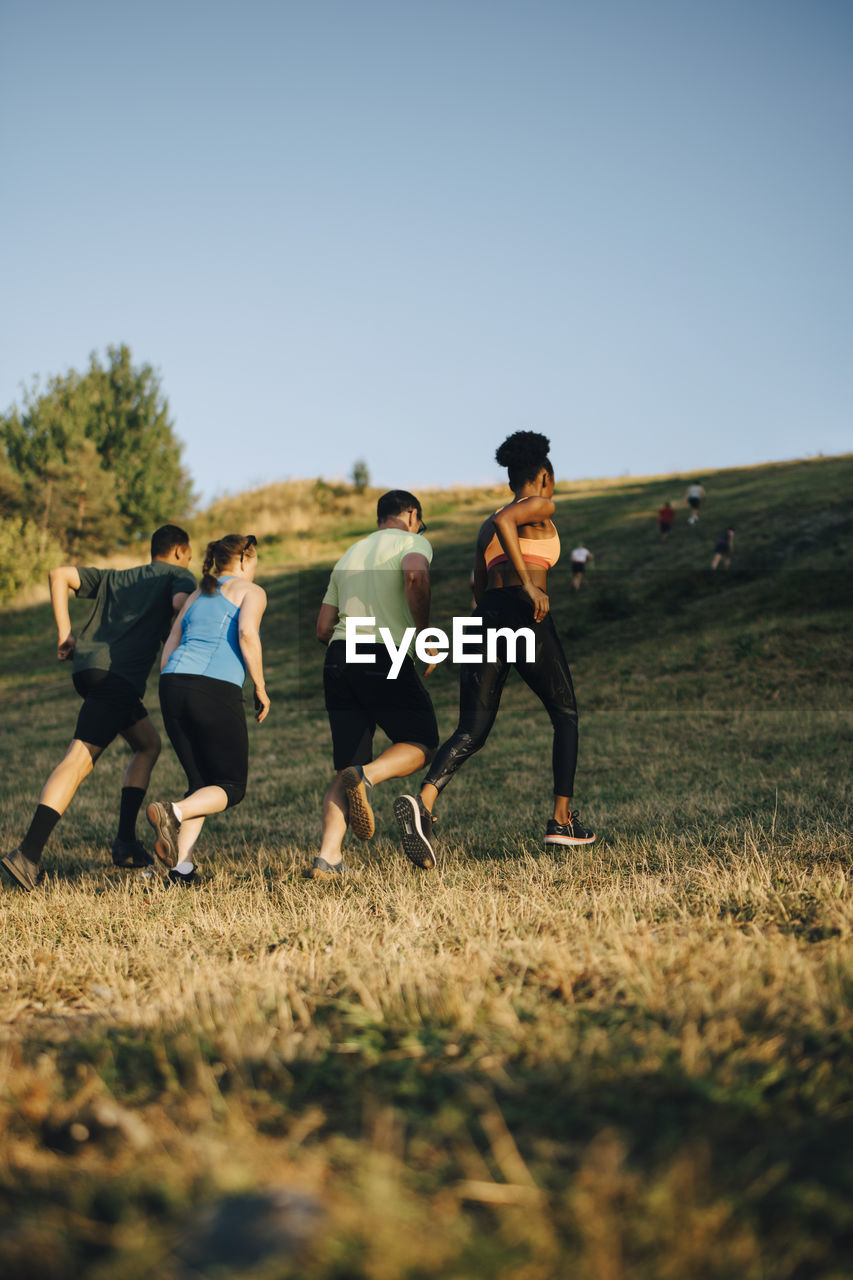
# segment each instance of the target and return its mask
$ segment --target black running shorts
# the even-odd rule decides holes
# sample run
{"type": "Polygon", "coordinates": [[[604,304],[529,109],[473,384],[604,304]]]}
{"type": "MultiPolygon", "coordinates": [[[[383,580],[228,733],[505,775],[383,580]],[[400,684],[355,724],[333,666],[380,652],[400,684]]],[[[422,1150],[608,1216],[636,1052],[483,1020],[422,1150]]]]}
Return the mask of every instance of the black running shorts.
{"type": "Polygon", "coordinates": [[[336,640],[329,643],[324,668],[325,703],[332,733],[334,768],[339,771],[351,765],[368,763],[373,757],[372,743],[375,730],[378,726],[393,743],[404,742],[418,743],[433,751],[439,741],[436,717],[429,694],[421,682],[411,658],[407,656],[396,679],[387,678],[392,659],[384,645],[369,646],[359,643],[359,653],[374,652],[375,662],[371,664],[346,664],[346,641],[336,640]]]}
{"type": "Polygon", "coordinates": [[[130,683],[114,673],[98,669],[85,669],[73,674],[74,688],[84,700],[78,716],[74,738],[90,745],[106,748],[114,738],[148,715],[139,695],[130,683]]]}

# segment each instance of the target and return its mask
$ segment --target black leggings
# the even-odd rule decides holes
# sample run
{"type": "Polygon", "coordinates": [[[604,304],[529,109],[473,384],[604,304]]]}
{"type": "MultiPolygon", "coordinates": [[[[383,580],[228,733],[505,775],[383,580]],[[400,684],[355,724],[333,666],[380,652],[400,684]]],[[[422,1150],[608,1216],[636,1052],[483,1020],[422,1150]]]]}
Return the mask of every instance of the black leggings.
{"type": "Polygon", "coordinates": [[[241,688],[230,682],[196,674],[174,673],[161,676],[159,688],[161,707],[166,731],[187,777],[188,795],[204,786],[216,785],[226,792],[228,808],[238,805],[245,795],[248,771],[248,735],[241,688]]]}
{"type": "MultiPolygon", "coordinates": [[[[506,640],[498,639],[496,661],[464,665],[461,670],[459,723],[452,737],[441,746],[424,781],[441,791],[464,762],[484,745],[496,718],[503,688],[512,665],[546,708],[554,729],[552,760],[555,795],[572,797],[578,750],[578,715],[570,671],[550,615],[537,624],[532,619],[532,603],[521,586],[486,590],[475,613],[483,619],[483,653],[485,649],[485,633],[489,628],[532,629],[535,636],[534,661],[527,661],[524,639],[519,638],[514,663],[509,661],[506,640]]],[[[466,650],[475,654],[476,647],[470,638],[466,641],[466,650]]]]}

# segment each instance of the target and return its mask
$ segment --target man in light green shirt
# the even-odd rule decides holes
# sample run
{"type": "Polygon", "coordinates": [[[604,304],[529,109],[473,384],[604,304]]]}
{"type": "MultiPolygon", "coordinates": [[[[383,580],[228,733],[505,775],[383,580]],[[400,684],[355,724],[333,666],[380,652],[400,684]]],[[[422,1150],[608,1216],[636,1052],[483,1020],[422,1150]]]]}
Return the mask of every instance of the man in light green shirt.
{"type": "Polygon", "coordinates": [[[410,775],[429,762],[439,742],[432,702],[418,675],[411,656],[415,632],[425,629],[429,623],[431,546],[423,535],[421,506],[414,494],[396,489],[381,496],[377,505],[377,531],[353,544],[335,564],[317,621],[317,638],[328,647],[324,669],[325,699],[332,733],[335,776],[324,798],[322,839],[319,854],[306,874],[310,878],[326,878],[342,874],[341,844],[348,824],[358,838],[370,839],[375,823],[368,793],[377,782],[410,775]],[[372,760],[373,735],[379,726],[393,744],[372,760]],[[381,634],[382,629],[399,651],[408,631],[411,638],[406,655],[394,661],[381,634]],[[350,646],[356,618],[360,634],[356,652],[350,646]]]}
{"type": "MultiPolygon", "coordinates": [[[[421,630],[408,599],[406,574],[414,570],[429,587],[428,567],[432,559],[432,546],[422,535],[386,522],[377,531],[353,544],[334,566],[323,602],[338,612],[331,640],[346,639],[347,618],[375,618],[374,632],[382,625],[387,628],[398,647],[412,625],[421,630]]],[[[417,590],[413,602],[417,610],[420,603],[417,590]]],[[[414,637],[407,648],[410,656],[414,647],[414,637]]]]}

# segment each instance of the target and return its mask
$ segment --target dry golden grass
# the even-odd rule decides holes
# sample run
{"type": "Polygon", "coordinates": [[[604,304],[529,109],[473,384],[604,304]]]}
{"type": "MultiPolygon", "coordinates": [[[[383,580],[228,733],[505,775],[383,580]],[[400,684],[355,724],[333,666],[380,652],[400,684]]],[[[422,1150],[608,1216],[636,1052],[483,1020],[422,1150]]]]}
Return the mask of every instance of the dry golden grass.
{"type": "MultiPolygon", "coordinates": [[[[578,598],[556,585],[553,602],[572,662],[581,708],[580,810],[600,832],[594,847],[555,855],[540,846],[548,802],[549,723],[519,682],[510,681],[491,740],[441,798],[438,871],[421,875],[397,852],[390,815],[394,785],[378,789],[376,839],[345,846],[353,877],[337,885],[301,879],[317,847],[320,800],[330,774],[329,745],[312,624],[328,566],[265,577],[270,603],[263,633],[274,709],[253,734],[250,792],[240,808],[209,823],[200,845],[206,881],[198,892],[178,892],[107,867],[124,756],[111,747],[49,843],[45,891],[27,896],[3,888],[0,1065],[0,1269],[5,1277],[189,1280],[180,1241],[201,1231],[201,1210],[249,1190],[296,1187],[322,1205],[323,1223],[300,1253],[201,1274],[269,1280],[563,1280],[841,1280],[853,1273],[853,1014],[851,835],[849,610],[832,572],[840,525],[811,539],[808,572],[789,574],[791,473],[778,471],[789,488],[762,498],[762,561],[714,582],[690,568],[700,551],[684,537],[645,573],[657,544],[637,546],[638,512],[653,510],[656,491],[633,482],[561,498],[566,525],[598,529],[595,546],[624,572],[591,574],[578,598]]],[[[0,665],[4,775],[0,820],[11,848],[29,819],[40,782],[63,749],[75,714],[65,672],[53,668],[50,622],[45,609],[6,614],[0,665]]],[[[500,494],[433,497],[437,618],[465,609],[472,528],[500,494]]],[[[440,669],[432,686],[443,732],[455,722],[456,676],[440,669]]],[[[812,506],[849,491],[846,475],[817,467],[812,506]]],[[[167,751],[156,769],[154,795],[180,794],[181,774],[167,751]]],[[[357,512],[329,516],[329,548],[343,540],[357,512]]],[[[748,475],[736,475],[730,492],[747,506],[748,475]]],[[[816,519],[801,492],[802,521],[816,519]]]]}
{"type": "Polygon", "coordinates": [[[794,844],[749,826],[740,837],[703,845],[656,839],[550,857],[522,839],[494,858],[471,858],[451,839],[435,875],[418,875],[385,840],[358,857],[351,883],[308,885],[300,877],[306,849],[271,846],[220,861],[204,889],[189,895],[93,868],[76,879],[54,878],[43,894],[10,899],[6,928],[7,987],[2,996],[4,1101],[0,1115],[7,1189],[78,1184],[84,1218],[98,1217],[97,1186],[119,1186],[117,1221],[99,1224],[117,1276],[168,1254],[170,1214],[160,1211],[144,1243],[137,1204],[161,1186],[172,1214],[206,1194],[281,1183],[315,1191],[327,1208],[326,1232],[294,1274],[331,1275],[340,1250],[358,1275],[551,1275],[647,1276],[801,1275],[794,1261],[772,1265],[750,1215],[790,1173],[784,1162],[756,1167],[736,1206],[715,1159],[712,1114],[753,1127],[777,1088],[805,1091],[818,1115],[838,1103],[821,1045],[850,1040],[850,842],[838,832],[794,844]],[[483,1214],[499,1247],[486,1265],[463,1262],[483,1214]],[[666,1114],[671,1106],[683,1111],[683,1133],[666,1114]]]}

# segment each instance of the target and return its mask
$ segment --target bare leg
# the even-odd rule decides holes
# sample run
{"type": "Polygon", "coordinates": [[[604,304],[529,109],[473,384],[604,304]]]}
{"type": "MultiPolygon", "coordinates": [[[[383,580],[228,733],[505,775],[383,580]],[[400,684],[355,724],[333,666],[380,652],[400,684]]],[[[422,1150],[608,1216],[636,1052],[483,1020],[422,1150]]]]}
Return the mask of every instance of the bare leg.
{"type": "Polygon", "coordinates": [[[203,827],[204,817],[184,819],[181,825],[178,837],[178,862],[192,861],[192,851],[203,827]]]}
{"type": "Polygon", "coordinates": [[[430,753],[422,744],[402,742],[393,744],[380,754],[375,760],[364,766],[364,775],[370,783],[374,785],[389,779],[407,776],[423,767],[427,762],[430,753]]]}
{"type": "Polygon", "coordinates": [[[559,796],[554,796],[554,820],[564,826],[568,821],[571,804],[571,797],[559,796]]]}
{"type": "Polygon", "coordinates": [[[161,739],[148,716],[126,729],[121,735],[131,748],[133,754],[124,776],[123,786],[147,790],[153,768],[160,753],[161,739]]]}
{"type": "Polygon", "coordinates": [[[335,865],[341,861],[341,846],[347,827],[347,803],[345,794],[340,779],[342,775],[338,772],[324,795],[322,814],[322,836],[319,854],[329,865],[335,865]]]}
{"type": "Polygon", "coordinates": [[[186,797],[175,802],[180,808],[182,815],[182,822],[189,819],[200,818],[223,811],[227,808],[228,800],[227,795],[223,788],[215,785],[211,785],[200,788],[186,797]]]}
{"type": "Polygon", "coordinates": [[[168,836],[164,836],[165,824],[159,813],[170,806],[161,802],[154,802],[148,806],[148,819],[157,833],[155,852],[162,863],[171,868],[184,861],[191,861],[191,851],[200,833],[205,816],[222,811],[227,808],[228,798],[224,788],[214,785],[209,785],[200,788],[186,797],[172,803],[172,808],[180,810],[180,822],[176,834],[173,829],[168,836]]]}
{"type": "MultiPolygon", "coordinates": [[[[338,772],[324,795],[322,817],[322,835],[319,855],[330,865],[337,865],[341,860],[341,846],[347,827],[348,805],[338,772]]],[[[432,753],[421,744],[401,742],[392,744],[373,761],[363,767],[364,777],[373,785],[389,779],[407,776],[423,767],[432,753]]]]}
{"type": "Polygon", "coordinates": [[[92,771],[95,762],[105,748],[73,739],[65,756],[46,781],[39,802],[60,814],[64,813],[79,786],[92,771]]]}
{"type": "Polygon", "coordinates": [[[438,789],[432,784],[426,783],[421,787],[420,797],[427,811],[431,814],[438,795],[438,789]]]}

